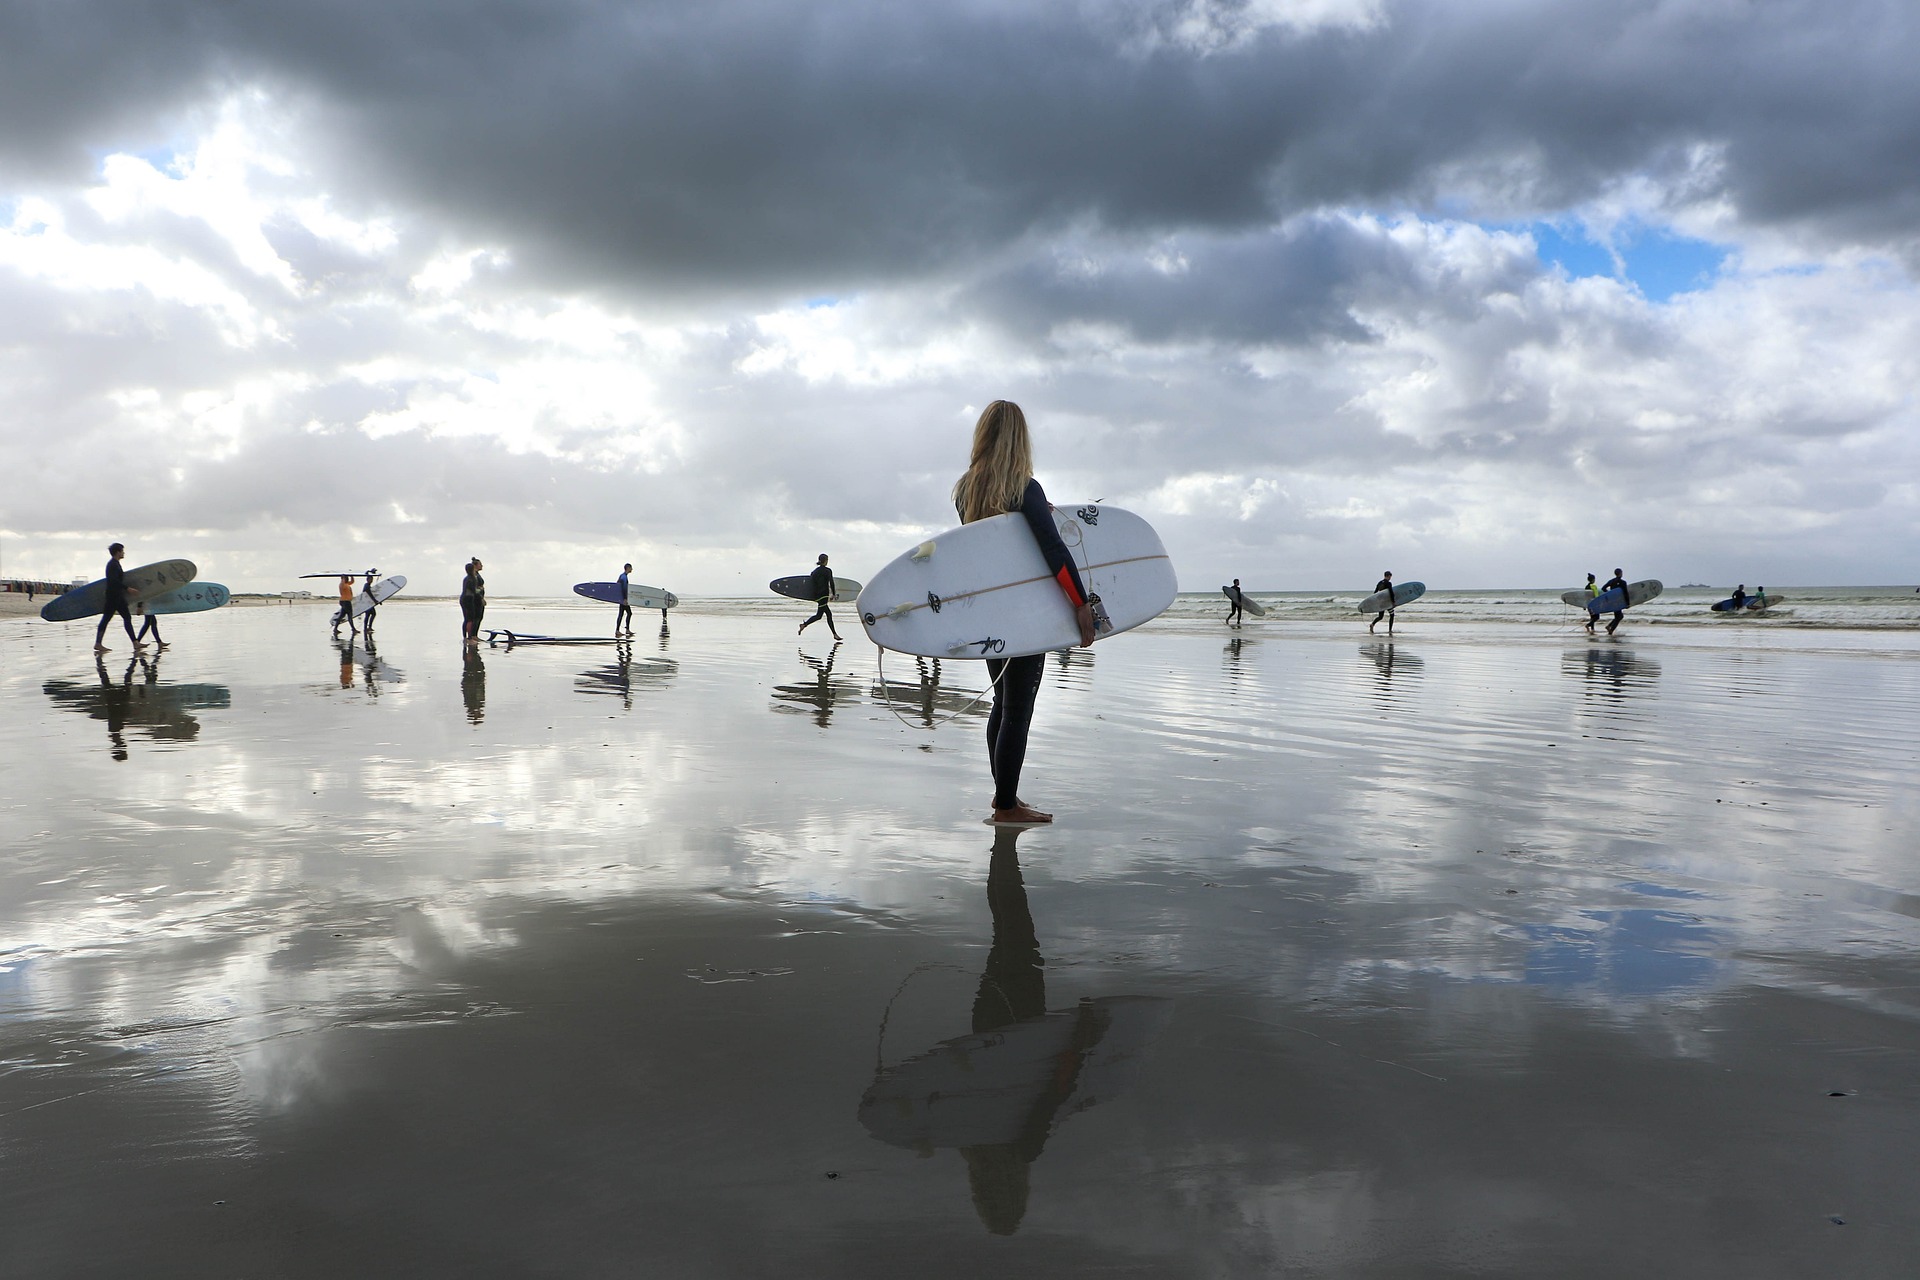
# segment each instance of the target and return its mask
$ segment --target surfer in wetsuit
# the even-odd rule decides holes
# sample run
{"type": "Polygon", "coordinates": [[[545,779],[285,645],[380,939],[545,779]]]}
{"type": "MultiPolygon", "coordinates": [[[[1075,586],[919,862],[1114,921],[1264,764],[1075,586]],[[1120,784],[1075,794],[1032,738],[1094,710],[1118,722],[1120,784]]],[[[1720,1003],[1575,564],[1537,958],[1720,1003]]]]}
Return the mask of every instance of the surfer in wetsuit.
{"type": "Polygon", "coordinates": [[[632,636],[632,611],[628,601],[629,577],[632,570],[631,563],[626,563],[617,581],[619,598],[614,637],[632,636]]]}
{"type": "Polygon", "coordinates": [[[352,620],[352,602],[355,592],[352,575],[341,575],[338,588],[339,609],[332,620],[332,635],[336,640],[339,625],[344,622],[349,626],[350,634],[357,635],[358,631],[352,620]]]}
{"type": "Polygon", "coordinates": [[[799,625],[798,633],[802,633],[813,623],[824,617],[835,640],[840,640],[829,606],[834,593],[833,575],[828,567],[828,555],[822,552],[818,558],[817,565],[810,575],[810,590],[818,606],[815,615],[799,625]]]}
{"type": "Polygon", "coordinates": [[[479,642],[480,630],[485,608],[485,587],[481,571],[483,564],[476,556],[468,562],[461,589],[460,602],[463,615],[463,635],[468,648],[476,648],[479,642]]]}
{"type": "Polygon", "coordinates": [[[377,606],[373,593],[377,570],[369,569],[365,575],[362,589],[369,595],[369,605],[365,612],[361,625],[365,637],[371,645],[373,627],[377,606]]]}
{"type": "Polygon", "coordinates": [[[1751,599],[1747,606],[1751,610],[1757,611],[1766,609],[1768,605],[1764,586],[1757,586],[1755,595],[1751,599]]]}
{"type": "MultiPolygon", "coordinates": [[[[1613,616],[1606,628],[1607,634],[1612,635],[1624,617],[1624,611],[1627,606],[1627,584],[1621,568],[1615,567],[1614,576],[1602,587],[1601,596],[1617,588],[1621,593],[1622,600],[1620,608],[1613,611],[1613,616]]],[[[1590,618],[1598,617],[1590,608],[1590,618]]]]}
{"type": "Polygon", "coordinates": [[[1744,609],[1748,598],[1743,583],[1737,586],[1732,594],[1732,612],[1738,612],[1744,609]]]}
{"type": "MultiPolygon", "coordinates": [[[[1600,595],[1600,588],[1594,573],[1590,572],[1586,576],[1585,590],[1586,598],[1590,601],[1600,595]]],[[[1589,633],[1593,632],[1596,619],[1596,615],[1589,609],[1585,628],[1589,633]]]]}
{"type": "MultiPolygon", "coordinates": [[[[1396,604],[1391,571],[1383,571],[1383,578],[1375,585],[1374,592],[1388,591],[1388,606],[1379,612],[1369,625],[1369,633],[1372,634],[1379,621],[1393,613],[1396,604]]],[[[1391,634],[1393,624],[1389,618],[1389,629],[1391,634]]]]}
{"type": "Polygon", "coordinates": [[[144,617],[142,626],[136,635],[136,641],[142,639],[151,632],[156,649],[169,647],[162,639],[156,615],[147,612],[144,617]]]}
{"type": "Polygon", "coordinates": [[[110,557],[105,570],[105,594],[102,615],[96,631],[95,653],[109,651],[104,644],[104,633],[113,618],[117,613],[137,651],[146,647],[135,633],[131,620],[129,597],[132,593],[126,585],[124,570],[121,563],[125,553],[123,544],[116,542],[109,546],[110,557]]]}
{"type": "Polygon", "coordinates": [[[1243,620],[1243,600],[1240,583],[1240,579],[1235,578],[1229,594],[1230,608],[1227,620],[1227,625],[1236,625],[1243,620]]]}
{"type": "MultiPolygon", "coordinates": [[[[953,488],[953,498],[963,525],[1018,510],[1025,518],[1048,566],[1075,613],[1081,647],[1090,646],[1096,637],[1093,610],[1080,575],[1059,533],[1042,486],[1033,477],[1030,435],[1022,410],[1010,401],[996,400],[981,413],[974,430],[969,467],[953,488]]],[[[1031,718],[1044,670],[1044,654],[986,660],[995,695],[987,726],[989,761],[994,784],[991,821],[998,823],[1032,824],[1052,822],[1052,815],[1028,806],[1017,796],[1031,718]]]]}

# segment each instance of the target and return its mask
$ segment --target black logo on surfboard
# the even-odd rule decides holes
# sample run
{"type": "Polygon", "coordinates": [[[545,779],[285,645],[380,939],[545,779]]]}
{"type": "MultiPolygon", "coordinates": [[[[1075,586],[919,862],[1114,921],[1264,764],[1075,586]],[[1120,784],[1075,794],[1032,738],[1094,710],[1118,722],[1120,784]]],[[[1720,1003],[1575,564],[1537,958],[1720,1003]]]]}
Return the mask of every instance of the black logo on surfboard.
{"type": "Polygon", "coordinates": [[[1099,514],[1099,507],[1091,504],[1080,508],[1075,512],[1076,516],[1087,524],[1097,526],[1099,514]]]}

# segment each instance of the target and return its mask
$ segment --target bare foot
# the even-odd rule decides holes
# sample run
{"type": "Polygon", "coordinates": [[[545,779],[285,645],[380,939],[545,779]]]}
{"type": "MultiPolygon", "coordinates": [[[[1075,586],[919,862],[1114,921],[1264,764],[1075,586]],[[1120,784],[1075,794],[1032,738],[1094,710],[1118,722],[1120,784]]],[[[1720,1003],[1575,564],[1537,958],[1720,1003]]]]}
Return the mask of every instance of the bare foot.
{"type": "Polygon", "coordinates": [[[1023,800],[1016,798],[1016,807],[1028,810],[1037,814],[1044,820],[1051,821],[1054,816],[1051,812],[1041,811],[1038,810],[1023,800]]]}
{"type": "Polygon", "coordinates": [[[1052,816],[1022,805],[1017,805],[1011,808],[993,810],[991,821],[997,825],[1038,825],[1052,822],[1052,816]]]}

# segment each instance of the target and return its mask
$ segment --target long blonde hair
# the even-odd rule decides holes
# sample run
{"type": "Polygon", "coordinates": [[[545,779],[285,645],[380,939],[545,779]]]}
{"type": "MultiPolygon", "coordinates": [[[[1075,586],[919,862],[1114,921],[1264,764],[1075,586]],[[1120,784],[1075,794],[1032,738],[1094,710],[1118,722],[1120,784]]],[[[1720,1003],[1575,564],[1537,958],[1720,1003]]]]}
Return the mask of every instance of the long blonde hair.
{"type": "Polygon", "coordinates": [[[1024,414],[1017,404],[997,399],[984,409],[975,425],[969,467],[955,484],[952,496],[965,524],[1017,509],[1033,472],[1031,441],[1024,414]]]}

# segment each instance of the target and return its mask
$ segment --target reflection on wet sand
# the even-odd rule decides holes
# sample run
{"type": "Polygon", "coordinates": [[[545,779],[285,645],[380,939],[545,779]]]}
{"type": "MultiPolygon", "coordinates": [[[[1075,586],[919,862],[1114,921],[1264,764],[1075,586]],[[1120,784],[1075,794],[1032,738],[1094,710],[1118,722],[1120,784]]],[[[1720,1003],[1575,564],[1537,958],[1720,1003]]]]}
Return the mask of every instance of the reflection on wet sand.
{"type": "Polygon", "coordinates": [[[363,643],[353,638],[333,641],[338,654],[339,666],[339,687],[344,690],[353,689],[358,683],[370,697],[377,698],[383,685],[401,683],[404,679],[402,672],[379,657],[375,643],[369,633],[363,643]]]}
{"type": "Polygon", "coordinates": [[[1014,1235],[1027,1215],[1031,1169],[1058,1123],[1125,1090],[1132,1067],[1159,1032],[1170,1008],[1165,1001],[1144,997],[1083,998],[1071,1009],[1048,1012],[1045,969],[1015,847],[1020,829],[997,828],[986,883],[994,934],[972,1007],[972,1034],[948,1040],[914,1057],[880,1070],[860,1103],[859,1118],[874,1138],[928,1155],[940,1148],[956,1148],[966,1162],[973,1207],[989,1233],[1014,1235]]]}
{"type": "Polygon", "coordinates": [[[132,657],[116,682],[102,659],[96,657],[96,682],[48,680],[42,690],[55,705],[105,722],[114,759],[127,759],[126,730],[138,730],[154,741],[191,741],[201,728],[193,710],[226,710],[232,701],[229,686],[214,683],[168,684],[159,683],[160,658],[132,657]],[[137,684],[134,678],[137,671],[142,677],[137,684]]]}
{"type": "Polygon", "coordinates": [[[461,678],[461,692],[467,719],[471,724],[480,724],[484,719],[486,695],[486,675],[484,661],[477,646],[465,648],[461,678]]]}
{"type": "MultiPolygon", "coordinates": [[[[910,683],[900,678],[897,672],[883,672],[885,679],[875,679],[870,693],[876,701],[891,704],[895,712],[903,716],[910,716],[917,712],[917,718],[924,727],[933,728],[946,719],[967,714],[986,716],[990,708],[990,696],[985,693],[985,682],[979,690],[941,684],[942,664],[940,660],[916,656],[913,660],[918,681],[910,683]]],[[[982,664],[964,664],[972,669],[982,664]]]]}
{"type": "Polygon", "coordinates": [[[1402,679],[1422,674],[1425,664],[1421,657],[1402,648],[1397,650],[1395,642],[1389,639],[1385,641],[1372,641],[1361,644],[1358,652],[1372,664],[1377,674],[1376,699],[1383,706],[1391,703],[1394,679],[1397,673],[1402,679]]]}
{"type": "Polygon", "coordinates": [[[678,663],[670,659],[634,659],[629,648],[622,647],[615,662],[579,673],[574,682],[575,691],[585,694],[619,697],[625,709],[631,710],[636,682],[643,687],[660,687],[671,681],[678,669],[678,663]]]}
{"type": "Polygon", "coordinates": [[[802,650],[797,651],[799,658],[814,675],[812,682],[777,685],[774,689],[775,711],[794,713],[812,712],[817,726],[827,728],[836,705],[860,701],[861,689],[844,679],[836,681],[833,676],[834,663],[840,648],[840,642],[835,642],[824,660],[816,658],[802,650]]]}
{"type": "Polygon", "coordinates": [[[1661,669],[1658,661],[1621,647],[1593,645],[1581,650],[1569,650],[1562,654],[1562,673],[1581,679],[1584,683],[1583,693],[1610,719],[1639,719],[1645,717],[1630,710],[1639,702],[1656,695],[1661,669]]]}
{"type": "Polygon", "coordinates": [[[1053,656],[1055,660],[1054,664],[1059,674],[1058,683],[1063,687],[1090,687],[1095,658],[1094,650],[1084,648],[1069,648],[1055,651],[1053,656]]]}

